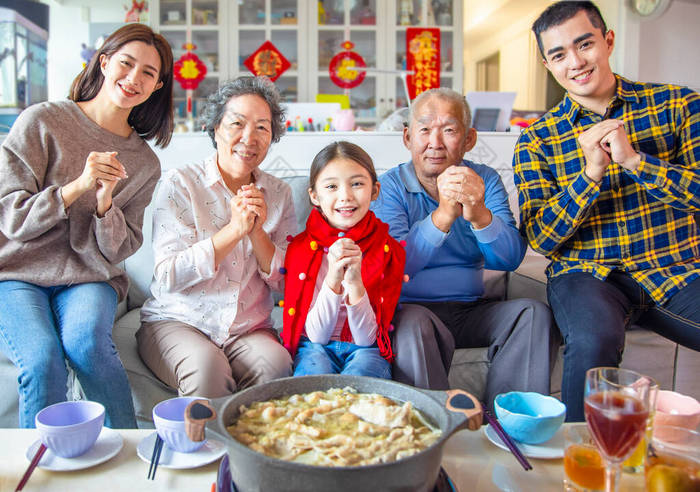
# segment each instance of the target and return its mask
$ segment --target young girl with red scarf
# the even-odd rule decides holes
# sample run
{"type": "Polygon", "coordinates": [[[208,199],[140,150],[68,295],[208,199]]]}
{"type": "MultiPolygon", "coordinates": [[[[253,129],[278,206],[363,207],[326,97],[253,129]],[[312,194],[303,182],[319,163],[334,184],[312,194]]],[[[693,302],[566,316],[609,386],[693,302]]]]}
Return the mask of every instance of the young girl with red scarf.
{"type": "Polygon", "coordinates": [[[311,165],[309,196],[314,207],[307,221],[306,230],[291,240],[285,259],[286,272],[282,341],[294,358],[294,375],[326,374],[336,373],[390,378],[393,355],[389,338],[390,324],[399,299],[405,260],[405,250],[388,234],[388,225],[380,221],[369,209],[371,201],[377,198],[380,186],[370,156],[357,145],[342,141],[329,144],[317,154],[311,165]]]}

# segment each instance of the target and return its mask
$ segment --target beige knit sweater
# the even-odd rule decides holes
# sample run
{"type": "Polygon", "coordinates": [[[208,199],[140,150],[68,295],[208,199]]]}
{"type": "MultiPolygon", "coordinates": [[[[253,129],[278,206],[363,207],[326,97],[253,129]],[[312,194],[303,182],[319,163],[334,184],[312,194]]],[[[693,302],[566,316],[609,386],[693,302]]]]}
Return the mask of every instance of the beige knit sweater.
{"type": "Polygon", "coordinates": [[[127,275],[115,265],[132,254],[141,246],[144,209],[148,204],[160,175],[159,160],[144,140],[134,132],[127,138],[110,133],[88,118],[73,101],[37,103],[23,111],[0,148],[0,280],[19,280],[43,286],[52,286],[101,281],[107,281],[114,287],[121,301],[125,296],[128,286],[127,275]],[[94,190],[85,193],[66,210],[59,188],[80,176],[90,151],[116,151],[118,160],[125,166],[128,177],[117,184],[114,190],[112,207],[101,219],[96,216],[96,198],[94,190]]]}

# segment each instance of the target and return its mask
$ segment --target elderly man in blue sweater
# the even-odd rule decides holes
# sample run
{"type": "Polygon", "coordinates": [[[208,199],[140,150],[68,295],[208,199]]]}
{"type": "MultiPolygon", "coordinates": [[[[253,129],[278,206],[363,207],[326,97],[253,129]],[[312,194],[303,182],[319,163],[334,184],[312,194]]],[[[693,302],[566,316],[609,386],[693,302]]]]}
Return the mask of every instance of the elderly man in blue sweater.
{"type": "Polygon", "coordinates": [[[411,153],[411,161],[390,170],[380,177],[381,193],[373,208],[375,214],[390,226],[390,234],[398,240],[406,240],[406,271],[410,279],[402,288],[401,304],[394,321],[394,379],[416,386],[433,389],[448,389],[447,376],[454,348],[488,347],[490,366],[484,398],[490,408],[496,394],[514,390],[549,393],[550,359],[558,341],[552,330],[552,315],[547,305],[528,299],[497,301],[484,299],[483,268],[507,271],[518,267],[526,251],[524,240],[519,234],[509,206],[507,193],[496,171],[486,166],[462,158],[475,145],[477,136],[471,125],[471,113],[464,97],[450,89],[440,88],[421,93],[412,104],[408,127],[404,129],[404,143],[411,153]]]}

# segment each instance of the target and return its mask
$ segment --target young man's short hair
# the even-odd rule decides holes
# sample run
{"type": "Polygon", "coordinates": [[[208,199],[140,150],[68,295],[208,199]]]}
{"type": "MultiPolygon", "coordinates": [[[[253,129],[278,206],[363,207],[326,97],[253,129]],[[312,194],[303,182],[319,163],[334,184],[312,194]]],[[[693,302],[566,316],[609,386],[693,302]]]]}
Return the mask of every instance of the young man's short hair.
{"type": "Polygon", "coordinates": [[[541,38],[541,33],[570,19],[581,11],[585,11],[592,25],[601,30],[604,37],[607,32],[607,27],[597,6],[592,1],[574,1],[567,0],[557,2],[549,6],[537,19],[533,24],[532,29],[536,37],[538,47],[543,58],[546,59],[541,38]]]}

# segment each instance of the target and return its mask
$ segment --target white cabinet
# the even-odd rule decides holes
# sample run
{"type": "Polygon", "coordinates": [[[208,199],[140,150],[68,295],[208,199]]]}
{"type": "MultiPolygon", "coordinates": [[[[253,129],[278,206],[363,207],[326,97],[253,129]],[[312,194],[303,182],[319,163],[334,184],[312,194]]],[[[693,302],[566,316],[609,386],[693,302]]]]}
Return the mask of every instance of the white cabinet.
{"type": "MultiPolygon", "coordinates": [[[[441,84],[462,92],[462,2],[453,0],[160,0],[152,3],[152,26],[169,40],[174,50],[175,60],[184,53],[182,46],[188,39],[197,46],[196,53],[207,66],[207,76],[195,92],[193,108],[195,115],[206,97],[223,80],[250,73],[243,63],[265,40],[271,41],[292,66],[275,81],[287,102],[304,102],[315,101],[316,94],[348,94],[359,125],[371,127],[378,123],[395,109],[406,105],[406,98],[401,77],[392,71],[405,70],[406,50],[406,28],[413,26],[439,27],[441,31],[441,84]],[[341,43],[346,40],[354,42],[353,50],[362,56],[369,70],[362,84],[352,89],[342,89],[331,81],[328,69],[331,58],[342,49],[341,43]]],[[[176,83],[175,96],[176,117],[185,117],[185,93],[176,83]]]]}
{"type": "MultiPolygon", "coordinates": [[[[229,74],[224,54],[227,46],[228,30],[225,26],[227,0],[161,0],[151,3],[151,21],[154,29],[162,34],[171,44],[175,62],[186,52],[183,45],[189,41],[196,46],[195,52],[205,65],[207,69],[206,77],[193,92],[193,112],[196,117],[207,96],[218,88],[220,79],[225,79],[229,74]]],[[[173,92],[176,121],[182,123],[187,113],[185,92],[176,81],[173,92]]]]}
{"type": "Polygon", "coordinates": [[[229,17],[230,76],[234,77],[243,74],[251,74],[243,62],[268,39],[292,65],[275,82],[285,101],[290,102],[308,101],[307,77],[299,75],[307,72],[309,60],[306,54],[308,6],[311,2],[307,0],[247,0],[243,1],[229,0],[232,7],[229,17]]]}
{"type": "Polygon", "coordinates": [[[309,57],[312,61],[308,96],[311,101],[317,93],[342,94],[346,91],[331,82],[328,67],[331,57],[341,49],[341,43],[347,39],[354,43],[354,51],[361,55],[370,69],[361,85],[348,91],[357,122],[371,126],[380,122],[395,109],[406,106],[407,97],[400,74],[386,72],[406,70],[406,28],[411,27],[439,27],[441,31],[441,70],[440,85],[462,92],[462,2],[450,0],[324,0],[312,3],[311,17],[319,20],[310,24],[309,57]]]}

